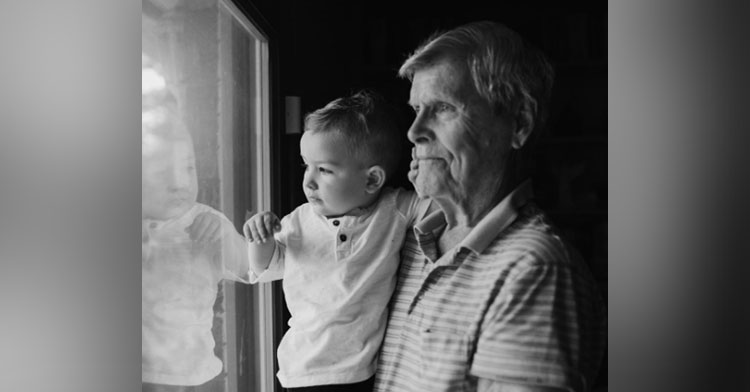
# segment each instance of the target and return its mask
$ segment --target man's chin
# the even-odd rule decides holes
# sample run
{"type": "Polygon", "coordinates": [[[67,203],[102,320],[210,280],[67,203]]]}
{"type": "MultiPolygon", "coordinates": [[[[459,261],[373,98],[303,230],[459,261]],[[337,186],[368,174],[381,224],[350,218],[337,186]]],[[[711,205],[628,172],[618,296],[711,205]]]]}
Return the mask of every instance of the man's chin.
{"type": "Polygon", "coordinates": [[[431,181],[429,181],[427,176],[423,173],[422,173],[418,175],[412,180],[410,177],[410,179],[413,185],[417,194],[421,198],[425,198],[431,196],[435,188],[435,184],[431,181]]]}

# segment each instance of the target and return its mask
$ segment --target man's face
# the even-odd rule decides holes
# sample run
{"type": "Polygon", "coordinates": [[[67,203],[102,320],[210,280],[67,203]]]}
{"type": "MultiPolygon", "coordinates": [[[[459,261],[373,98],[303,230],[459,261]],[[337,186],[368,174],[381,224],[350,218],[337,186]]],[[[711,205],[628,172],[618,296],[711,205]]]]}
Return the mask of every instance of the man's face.
{"type": "Polygon", "coordinates": [[[303,189],[308,200],[317,214],[329,217],[343,215],[356,208],[363,207],[369,199],[366,191],[367,177],[367,168],[348,153],[344,144],[340,137],[332,133],[316,133],[304,132],[300,142],[300,152],[306,167],[303,180],[303,189]]]}
{"type": "Polygon", "coordinates": [[[418,170],[410,172],[410,178],[420,196],[426,196],[437,200],[443,199],[454,203],[469,200],[474,192],[486,190],[481,182],[501,179],[504,172],[504,164],[511,147],[512,125],[494,112],[488,103],[480,97],[473,85],[470,75],[462,64],[444,61],[415,72],[411,88],[409,102],[416,112],[416,116],[408,132],[408,138],[415,145],[414,158],[418,163],[418,170]]]}
{"type": "Polygon", "coordinates": [[[143,158],[142,177],[142,212],[144,218],[160,220],[166,220],[179,217],[192,207],[196,200],[198,189],[193,148],[190,142],[186,140],[168,141],[161,140],[160,143],[169,143],[158,147],[152,155],[143,158]]]}

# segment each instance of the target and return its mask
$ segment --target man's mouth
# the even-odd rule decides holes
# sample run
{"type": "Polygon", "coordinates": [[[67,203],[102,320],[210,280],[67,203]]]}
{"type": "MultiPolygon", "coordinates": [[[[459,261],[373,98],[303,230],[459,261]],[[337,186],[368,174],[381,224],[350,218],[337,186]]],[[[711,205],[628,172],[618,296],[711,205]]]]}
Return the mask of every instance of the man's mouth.
{"type": "Polygon", "coordinates": [[[440,162],[445,162],[445,160],[439,157],[419,157],[414,159],[421,164],[421,163],[434,164],[440,162]]]}
{"type": "Polygon", "coordinates": [[[444,159],[438,156],[432,156],[426,155],[424,156],[417,156],[413,158],[413,159],[421,161],[422,160],[440,160],[444,159]]]}

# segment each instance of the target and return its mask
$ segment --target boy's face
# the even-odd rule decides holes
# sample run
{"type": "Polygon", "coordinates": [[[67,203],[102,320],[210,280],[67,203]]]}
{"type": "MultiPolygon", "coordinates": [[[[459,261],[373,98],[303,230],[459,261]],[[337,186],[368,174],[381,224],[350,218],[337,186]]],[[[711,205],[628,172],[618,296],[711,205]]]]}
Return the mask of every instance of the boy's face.
{"type": "Polygon", "coordinates": [[[354,209],[365,206],[372,199],[372,194],[366,192],[367,176],[367,167],[349,154],[340,136],[332,132],[318,133],[304,132],[300,142],[300,149],[302,158],[306,166],[303,181],[303,189],[308,200],[316,213],[329,217],[344,215],[354,209]]]}
{"type": "Polygon", "coordinates": [[[188,140],[167,141],[161,140],[165,145],[157,147],[158,150],[149,156],[143,158],[142,179],[142,208],[143,218],[162,220],[166,220],[179,217],[192,207],[196,200],[198,190],[193,147],[188,140]]]}

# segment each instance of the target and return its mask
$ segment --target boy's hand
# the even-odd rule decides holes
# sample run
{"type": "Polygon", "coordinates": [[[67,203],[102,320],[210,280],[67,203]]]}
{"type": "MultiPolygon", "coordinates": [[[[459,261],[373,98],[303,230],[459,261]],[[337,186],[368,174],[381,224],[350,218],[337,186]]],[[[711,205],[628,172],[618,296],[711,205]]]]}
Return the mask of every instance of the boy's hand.
{"type": "Polygon", "coordinates": [[[222,238],[223,234],[222,221],[220,217],[210,212],[203,212],[198,214],[191,225],[184,230],[189,234],[191,240],[197,242],[213,242],[222,238]]]}
{"type": "Polygon", "coordinates": [[[268,210],[257,214],[250,218],[245,224],[245,234],[251,242],[265,243],[266,239],[273,236],[273,234],[281,229],[280,221],[276,215],[268,210]]]}

